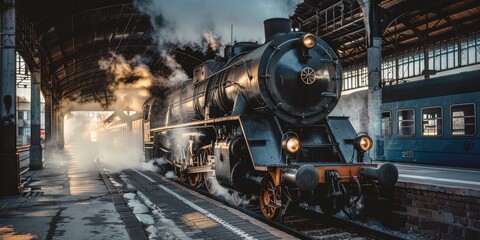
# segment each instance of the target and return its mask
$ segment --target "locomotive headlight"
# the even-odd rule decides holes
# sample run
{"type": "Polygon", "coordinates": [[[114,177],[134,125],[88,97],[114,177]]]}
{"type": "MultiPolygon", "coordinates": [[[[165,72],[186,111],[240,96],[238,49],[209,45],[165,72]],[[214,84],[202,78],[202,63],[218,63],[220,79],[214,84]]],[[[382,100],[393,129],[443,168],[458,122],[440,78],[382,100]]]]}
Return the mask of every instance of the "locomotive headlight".
{"type": "Polygon", "coordinates": [[[282,147],[287,151],[292,154],[297,153],[301,148],[301,144],[300,140],[296,137],[290,137],[282,142],[282,147]]]}
{"type": "Polygon", "coordinates": [[[360,134],[355,138],[354,143],[354,145],[356,149],[360,151],[365,152],[371,149],[373,145],[373,140],[368,135],[364,134],[360,134]]]}
{"type": "Polygon", "coordinates": [[[309,33],[307,33],[301,37],[301,41],[304,47],[308,49],[310,49],[314,47],[317,43],[317,39],[316,38],[313,34],[309,33]]]}

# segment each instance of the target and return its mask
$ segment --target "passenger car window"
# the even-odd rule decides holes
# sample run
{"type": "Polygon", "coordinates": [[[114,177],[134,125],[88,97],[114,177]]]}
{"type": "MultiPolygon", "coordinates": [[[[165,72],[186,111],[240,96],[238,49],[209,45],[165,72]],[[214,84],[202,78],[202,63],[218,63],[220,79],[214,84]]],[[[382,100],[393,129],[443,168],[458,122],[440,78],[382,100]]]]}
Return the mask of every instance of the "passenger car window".
{"type": "Polygon", "coordinates": [[[398,132],[398,136],[414,136],[415,134],[415,113],[414,109],[405,109],[403,110],[399,110],[397,111],[398,129],[397,127],[398,132]]]}
{"type": "Polygon", "coordinates": [[[475,104],[469,104],[451,105],[451,134],[455,136],[475,135],[476,126],[475,111],[475,104]]]}
{"type": "Polygon", "coordinates": [[[441,107],[429,107],[427,108],[423,108],[422,111],[422,135],[427,136],[439,136],[443,134],[442,109],[441,107]]]}
{"type": "Polygon", "coordinates": [[[384,136],[391,136],[392,134],[392,123],[391,112],[387,111],[388,112],[382,112],[382,127],[384,136]]]}

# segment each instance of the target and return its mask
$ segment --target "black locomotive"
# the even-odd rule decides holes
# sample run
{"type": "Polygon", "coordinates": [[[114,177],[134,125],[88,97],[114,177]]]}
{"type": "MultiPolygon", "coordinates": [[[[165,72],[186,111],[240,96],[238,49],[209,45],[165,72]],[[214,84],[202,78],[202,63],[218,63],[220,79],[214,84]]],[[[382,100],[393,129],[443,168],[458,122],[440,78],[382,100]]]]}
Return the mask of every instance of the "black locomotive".
{"type": "Polygon", "coordinates": [[[367,151],[372,147],[372,139],[365,134],[356,134],[347,117],[327,117],[337,104],[342,90],[342,70],[337,56],[328,44],[310,33],[291,32],[291,20],[278,18],[265,20],[266,42],[262,45],[249,42],[240,42],[225,48],[225,58],[207,61],[195,68],[193,78],[166,90],[160,95],[152,97],[144,103],[144,145],[147,159],[163,157],[170,163],[179,178],[195,186],[203,182],[207,189],[211,189],[211,181],[215,180],[239,196],[258,195],[260,207],[266,218],[273,219],[285,213],[287,207],[292,203],[319,204],[325,213],[332,214],[355,205],[364,186],[375,186],[376,182],[385,187],[391,187],[397,182],[398,172],[393,164],[385,164],[377,170],[375,164],[365,164],[367,151]]]}

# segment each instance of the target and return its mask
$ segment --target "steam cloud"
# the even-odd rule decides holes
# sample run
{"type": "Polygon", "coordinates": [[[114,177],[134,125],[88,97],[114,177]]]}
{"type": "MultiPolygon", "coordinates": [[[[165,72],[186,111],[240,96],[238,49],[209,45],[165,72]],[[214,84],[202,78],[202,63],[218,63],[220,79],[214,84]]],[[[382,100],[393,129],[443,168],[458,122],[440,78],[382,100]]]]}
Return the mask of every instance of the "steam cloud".
{"type": "Polygon", "coordinates": [[[164,58],[164,62],[165,64],[172,72],[166,82],[164,78],[158,78],[156,84],[162,86],[170,86],[185,80],[189,78],[188,77],[187,75],[184,71],[181,66],[175,59],[172,55],[170,55],[165,51],[162,52],[162,57],[164,58]]]}
{"type": "MultiPolygon", "coordinates": [[[[202,1],[190,0],[165,1],[161,0],[136,0],[135,5],[137,10],[149,17],[154,30],[151,37],[157,42],[160,54],[166,67],[171,70],[170,76],[157,76],[151,73],[150,69],[142,62],[142,56],[135,56],[131,60],[112,52],[107,56],[98,61],[99,68],[106,71],[109,77],[106,87],[107,90],[113,92],[116,101],[109,103],[109,110],[123,111],[127,110],[141,112],[143,103],[149,95],[149,89],[156,86],[167,87],[188,79],[187,75],[169,52],[173,45],[176,48],[188,47],[205,51],[209,49],[220,52],[230,40],[232,23],[234,27],[234,40],[264,42],[263,20],[274,17],[287,17],[293,13],[295,6],[299,4],[302,0],[266,0],[262,1],[248,0],[236,0],[224,1],[206,0],[202,1]]],[[[132,145],[128,140],[118,140],[124,142],[116,142],[112,139],[111,144],[116,146],[108,146],[104,149],[99,150],[102,157],[102,162],[110,159],[119,166],[133,163],[137,164],[137,159],[142,155],[142,151],[132,150],[124,151],[132,145]]],[[[99,127],[99,118],[90,119],[82,116],[84,123],[76,122],[77,126],[76,132],[82,132],[82,134],[75,134],[68,141],[77,145],[77,149],[88,149],[92,148],[91,138],[90,132],[99,127]]],[[[104,110],[106,106],[102,106],[98,103],[63,100],[60,104],[61,109],[67,112],[71,109],[82,110],[104,110]]],[[[80,92],[76,96],[72,95],[69,99],[80,99],[80,92]]],[[[123,139],[134,139],[133,137],[127,136],[123,139]]],[[[91,151],[86,158],[92,158],[91,151]]],[[[80,117],[76,113],[74,118],[80,117]]]]}
{"type": "Polygon", "coordinates": [[[146,65],[142,64],[139,57],[137,56],[128,61],[123,57],[112,52],[109,58],[103,58],[98,61],[100,69],[107,71],[113,80],[108,83],[109,90],[113,92],[116,98],[115,104],[119,109],[117,110],[123,110],[127,109],[137,111],[141,111],[143,103],[149,95],[148,89],[153,83],[154,78],[146,65]]]}
{"type": "Polygon", "coordinates": [[[142,111],[143,102],[149,97],[149,88],[153,86],[161,87],[162,88],[171,86],[179,82],[186,80],[188,77],[179,64],[175,61],[174,57],[169,55],[165,52],[161,53],[165,64],[172,72],[168,78],[161,76],[153,76],[149,68],[141,62],[141,57],[138,55],[131,59],[127,60],[122,56],[111,52],[109,57],[100,59],[98,62],[100,69],[107,71],[108,74],[112,80],[108,83],[108,89],[114,93],[116,100],[112,108],[116,110],[123,110],[127,109],[139,112],[142,111]]]}
{"type": "Polygon", "coordinates": [[[303,0],[265,0],[261,1],[251,0],[231,0],[227,1],[207,0],[200,1],[196,0],[178,0],[174,1],[152,0],[137,0],[135,3],[139,11],[149,16],[152,25],[154,29],[153,37],[161,48],[171,44],[189,46],[201,46],[204,50],[208,44],[213,50],[221,48],[226,42],[230,42],[231,34],[231,24],[234,24],[234,40],[245,41],[256,41],[263,42],[264,38],[263,21],[269,18],[278,17],[287,17],[292,14],[296,6],[303,0]]]}
{"type": "Polygon", "coordinates": [[[349,94],[342,94],[339,102],[332,112],[331,112],[330,116],[348,116],[350,121],[357,132],[368,132],[368,108],[366,104],[368,96],[366,89],[361,91],[357,91],[349,94]]]}
{"type": "MultiPolygon", "coordinates": [[[[178,82],[180,78],[186,79],[186,75],[182,75],[182,71],[177,69],[173,71],[174,78],[170,79],[166,79],[162,77],[153,76],[148,67],[141,62],[141,57],[136,55],[133,59],[126,60],[123,56],[110,52],[106,58],[101,58],[98,62],[99,68],[107,72],[108,81],[106,83],[106,90],[112,92],[114,97],[115,101],[108,103],[108,107],[97,102],[80,102],[80,93],[72,94],[68,99],[64,99],[59,103],[62,110],[69,111],[70,109],[81,110],[104,110],[106,109],[118,111],[130,110],[132,111],[141,112],[144,101],[150,96],[149,89],[153,86],[168,87],[178,82]]],[[[165,60],[167,66],[174,68],[175,66],[171,57],[164,56],[165,60]]]]}
{"type": "MultiPolygon", "coordinates": [[[[148,89],[154,86],[167,87],[188,79],[187,75],[169,52],[172,45],[176,47],[190,47],[194,49],[219,51],[226,46],[226,41],[230,42],[230,33],[231,24],[234,24],[234,30],[235,36],[242,36],[237,40],[246,41],[263,41],[263,20],[274,17],[287,17],[292,14],[296,6],[302,0],[266,0],[262,1],[248,0],[217,1],[213,0],[198,1],[192,0],[162,1],[158,0],[136,0],[135,5],[137,10],[149,17],[154,30],[151,37],[158,43],[158,49],[165,64],[171,71],[170,76],[154,76],[142,61],[141,56],[137,56],[132,59],[126,59],[122,56],[112,52],[109,56],[98,61],[100,69],[107,71],[112,80],[107,85],[108,90],[114,92],[116,102],[108,108],[116,110],[127,110],[141,111],[141,107],[144,101],[149,95],[148,89]]],[[[98,104],[76,102],[67,100],[61,103],[62,107],[73,107],[77,109],[101,109],[105,107],[98,104]]],[[[73,95],[70,99],[79,99],[74,96],[73,95]]]]}

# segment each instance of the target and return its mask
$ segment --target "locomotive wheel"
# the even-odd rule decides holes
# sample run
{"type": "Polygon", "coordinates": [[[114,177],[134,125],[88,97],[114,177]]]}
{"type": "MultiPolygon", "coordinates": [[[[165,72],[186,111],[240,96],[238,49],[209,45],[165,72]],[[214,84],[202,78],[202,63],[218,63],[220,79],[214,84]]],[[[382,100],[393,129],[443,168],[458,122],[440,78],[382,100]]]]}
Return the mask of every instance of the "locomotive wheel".
{"type": "Polygon", "coordinates": [[[234,191],[232,194],[232,198],[234,203],[238,206],[240,206],[243,202],[245,198],[245,195],[238,193],[240,192],[234,191]]]}
{"type": "Polygon", "coordinates": [[[199,158],[200,166],[204,166],[210,164],[209,159],[208,160],[209,155],[213,155],[213,152],[211,148],[211,145],[206,146],[202,147],[201,152],[199,158]]]}
{"type": "Polygon", "coordinates": [[[189,184],[193,187],[199,186],[198,185],[200,181],[201,176],[200,173],[192,173],[194,174],[189,174],[187,178],[189,184]]]}
{"type": "Polygon", "coordinates": [[[174,170],[178,179],[178,180],[183,181],[185,180],[184,170],[186,166],[185,165],[185,159],[186,157],[185,150],[182,146],[178,145],[177,145],[174,151],[173,161],[174,163],[174,170]]]}
{"type": "Polygon", "coordinates": [[[356,220],[361,218],[365,213],[364,205],[363,202],[364,198],[360,189],[356,186],[353,185],[348,188],[347,193],[347,197],[345,207],[342,211],[351,219],[356,220]]]}
{"type": "Polygon", "coordinates": [[[203,178],[204,184],[206,189],[210,194],[215,195],[215,194],[217,191],[214,185],[216,180],[214,176],[211,176],[214,174],[211,172],[206,172],[204,173],[203,174],[203,178]]]}
{"type": "Polygon", "coordinates": [[[259,200],[260,204],[260,208],[263,214],[266,218],[270,220],[274,220],[277,219],[281,210],[280,205],[281,207],[281,201],[280,198],[282,197],[277,194],[276,187],[272,179],[270,177],[266,186],[260,190],[259,200]]]}
{"type": "Polygon", "coordinates": [[[174,171],[178,180],[183,181],[185,180],[185,177],[181,169],[182,168],[176,167],[175,166],[174,171]]]}

